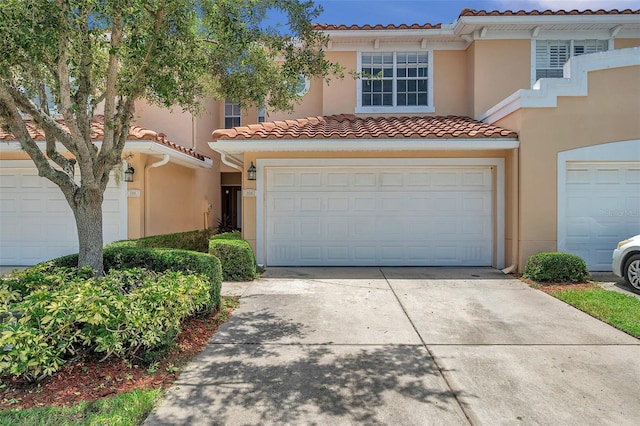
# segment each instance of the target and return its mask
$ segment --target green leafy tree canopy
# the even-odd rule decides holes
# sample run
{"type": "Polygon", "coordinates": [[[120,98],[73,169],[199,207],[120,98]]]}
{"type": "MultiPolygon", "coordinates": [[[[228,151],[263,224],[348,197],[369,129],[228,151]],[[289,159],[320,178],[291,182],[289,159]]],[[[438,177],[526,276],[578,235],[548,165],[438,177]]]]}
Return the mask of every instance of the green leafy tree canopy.
{"type": "Polygon", "coordinates": [[[89,265],[102,274],[102,201],[111,170],[119,164],[137,99],[168,107],[176,105],[195,113],[199,108],[198,100],[210,94],[220,99],[229,98],[244,105],[266,103],[273,110],[291,109],[300,76],[328,78],[340,72],[340,67],[326,60],[323,51],[325,37],[313,29],[312,21],[320,12],[311,1],[285,0],[1,0],[0,12],[0,125],[13,134],[38,168],[39,174],[59,186],[74,213],[79,237],[79,266],[89,265]],[[100,143],[91,140],[91,125],[96,109],[100,105],[104,112],[104,136],[100,143]],[[24,120],[28,116],[44,133],[46,141],[44,152],[29,135],[24,120]],[[287,23],[281,28],[269,24],[273,12],[287,23]],[[80,184],[73,178],[77,168],[80,175],[80,184]],[[60,115],[68,131],[56,120],[60,115]]]}

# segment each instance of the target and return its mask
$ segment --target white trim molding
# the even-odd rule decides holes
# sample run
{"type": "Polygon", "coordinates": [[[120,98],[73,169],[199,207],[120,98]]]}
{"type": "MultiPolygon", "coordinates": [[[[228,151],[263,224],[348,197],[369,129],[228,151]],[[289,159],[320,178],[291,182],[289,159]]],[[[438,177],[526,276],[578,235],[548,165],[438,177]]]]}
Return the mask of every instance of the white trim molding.
{"type": "Polygon", "coordinates": [[[531,89],[526,90],[522,89],[517,91],[476,118],[491,124],[522,108],[553,108],[557,106],[557,99],[561,96],[588,96],[588,73],[592,71],[631,66],[640,66],[640,47],[619,49],[578,56],[570,59],[564,66],[564,78],[547,78],[538,80],[531,89]]]}
{"type": "Polygon", "coordinates": [[[494,240],[496,256],[493,260],[493,265],[499,269],[504,268],[505,190],[505,160],[501,158],[372,158],[368,159],[358,158],[341,158],[337,159],[327,158],[309,158],[305,159],[256,159],[257,172],[256,195],[256,259],[258,264],[264,265],[266,260],[265,213],[266,188],[265,181],[266,172],[265,168],[272,167],[322,167],[351,166],[356,167],[415,166],[485,166],[492,167],[496,174],[494,191],[495,197],[495,219],[494,240]]]}
{"type": "Polygon", "coordinates": [[[241,154],[245,152],[307,152],[311,151],[324,152],[357,151],[371,151],[384,152],[405,151],[462,150],[466,151],[515,149],[519,147],[519,140],[515,138],[489,138],[467,139],[423,139],[294,139],[272,140],[219,140],[208,144],[215,152],[231,154],[241,154]]]}
{"type": "MultiPolygon", "coordinates": [[[[397,81],[396,73],[397,69],[396,54],[401,53],[415,52],[420,54],[427,53],[427,105],[401,106],[362,106],[362,88],[363,78],[356,79],[356,105],[354,113],[359,114],[371,114],[375,113],[392,114],[435,113],[434,96],[434,59],[433,48],[422,53],[420,49],[404,50],[406,49],[380,49],[376,48],[375,54],[390,53],[394,53],[393,68],[394,74],[393,78],[394,84],[393,92],[394,104],[397,99],[397,91],[395,85],[397,81]]],[[[362,57],[363,53],[369,53],[368,49],[357,49],[357,72],[362,73],[362,57]]]]}

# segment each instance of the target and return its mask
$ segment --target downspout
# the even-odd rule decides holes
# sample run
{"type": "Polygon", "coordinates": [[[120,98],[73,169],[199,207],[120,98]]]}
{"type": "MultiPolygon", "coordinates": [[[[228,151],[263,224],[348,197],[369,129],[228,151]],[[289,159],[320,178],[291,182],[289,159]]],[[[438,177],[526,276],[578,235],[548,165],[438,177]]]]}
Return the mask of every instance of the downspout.
{"type": "Polygon", "coordinates": [[[505,274],[509,274],[517,271],[518,266],[519,248],[519,223],[520,219],[519,210],[519,189],[520,185],[519,162],[519,148],[517,148],[512,151],[512,162],[513,176],[515,180],[515,186],[514,184],[511,191],[512,203],[512,243],[511,247],[512,259],[512,264],[501,270],[505,274]]]}
{"type": "Polygon", "coordinates": [[[194,152],[196,149],[196,127],[195,118],[192,114],[192,130],[191,128],[192,134],[191,148],[194,152]]]}
{"type": "Polygon", "coordinates": [[[150,213],[149,214],[150,207],[147,201],[148,196],[149,196],[148,192],[149,172],[151,168],[155,168],[160,167],[165,165],[169,162],[170,158],[170,154],[164,154],[163,159],[146,166],[144,170],[144,185],[143,212],[144,210],[143,219],[143,236],[148,236],[148,229],[150,213]]]}
{"type": "Polygon", "coordinates": [[[241,166],[239,164],[231,162],[229,159],[227,159],[226,153],[222,152],[219,152],[221,156],[221,162],[226,165],[242,172],[243,170],[241,166]]]}

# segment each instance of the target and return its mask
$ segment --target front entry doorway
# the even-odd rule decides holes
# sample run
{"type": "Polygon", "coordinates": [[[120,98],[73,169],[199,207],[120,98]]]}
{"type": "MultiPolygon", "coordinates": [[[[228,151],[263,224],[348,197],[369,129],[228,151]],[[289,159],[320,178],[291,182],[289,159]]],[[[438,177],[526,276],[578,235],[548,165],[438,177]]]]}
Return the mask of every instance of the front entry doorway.
{"type": "Polygon", "coordinates": [[[222,216],[220,225],[224,226],[226,231],[235,230],[242,230],[242,207],[241,186],[222,186],[222,216]]]}

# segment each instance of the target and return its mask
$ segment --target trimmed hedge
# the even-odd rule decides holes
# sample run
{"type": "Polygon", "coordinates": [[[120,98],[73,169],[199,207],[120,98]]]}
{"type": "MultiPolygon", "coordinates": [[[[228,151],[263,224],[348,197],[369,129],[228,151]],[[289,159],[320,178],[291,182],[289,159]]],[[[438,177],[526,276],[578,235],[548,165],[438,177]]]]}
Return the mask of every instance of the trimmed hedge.
{"type": "Polygon", "coordinates": [[[0,317],[4,318],[0,325],[0,376],[14,376],[36,381],[54,373],[71,358],[84,353],[97,353],[105,359],[113,355],[134,360],[152,361],[173,345],[175,336],[179,333],[182,320],[196,313],[206,310],[211,303],[211,283],[205,275],[196,275],[168,270],[160,273],[138,268],[120,270],[112,269],[105,277],[94,278],[92,268],[59,267],[48,264],[42,264],[4,277],[0,284],[0,292],[4,303],[0,304],[0,317]]]}
{"type": "Polygon", "coordinates": [[[128,247],[151,248],[170,248],[194,251],[208,253],[209,245],[209,240],[216,232],[213,228],[208,228],[203,230],[198,230],[178,233],[158,235],[154,236],[146,237],[134,240],[123,240],[110,243],[105,247],[128,247]]]}
{"type": "Polygon", "coordinates": [[[253,280],[258,274],[255,260],[253,252],[248,242],[242,239],[237,232],[225,233],[214,236],[209,243],[209,253],[221,260],[223,279],[229,281],[246,281],[253,280]]]}
{"type": "MultiPolygon", "coordinates": [[[[185,250],[171,249],[143,248],[110,246],[104,249],[104,263],[105,273],[113,269],[143,268],[158,272],[171,271],[182,272],[188,274],[200,274],[205,276],[211,284],[209,310],[211,311],[219,309],[221,304],[221,293],[222,272],[221,263],[219,259],[209,254],[185,250]]],[[[67,267],[78,267],[78,254],[73,254],[42,263],[45,265],[67,267]]]]}
{"type": "Polygon", "coordinates": [[[541,252],[529,257],[526,264],[523,277],[539,282],[569,283],[576,283],[585,282],[590,276],[586,263],[581,257],[570,253],[554,252],[541,252]]]}
{"type": "Polygon", "coordinates": [[[212,235],[211,239],[234,240],[242,240],[242,234],[238,231],[230,231],[232,232],[228,232],[212,235]]]}

